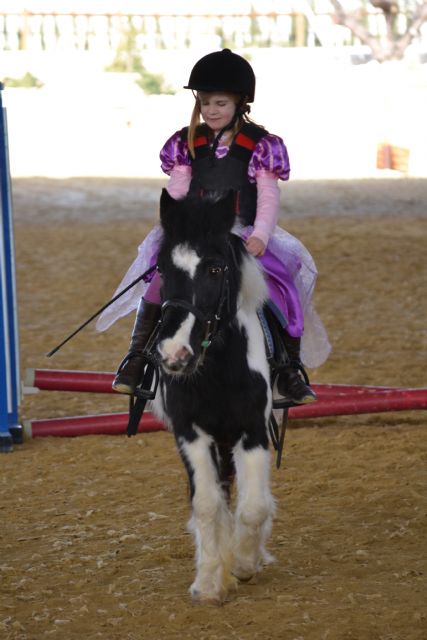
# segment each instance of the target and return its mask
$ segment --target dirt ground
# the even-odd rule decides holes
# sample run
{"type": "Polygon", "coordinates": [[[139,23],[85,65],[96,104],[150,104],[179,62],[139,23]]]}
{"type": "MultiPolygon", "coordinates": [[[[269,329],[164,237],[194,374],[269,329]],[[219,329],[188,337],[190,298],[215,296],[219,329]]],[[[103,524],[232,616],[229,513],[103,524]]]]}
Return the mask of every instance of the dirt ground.
{"type": "MultiPolygon", "coordinates": [[[[74,639],[137,640],[171,639],[314,640],[421,640],[427,638],[426,587],[427,428],[425,410],[294,421],[286,436],[284,467],[272,471],[272,485],[278,508],[269,549],[277,559],[252,583],[240,585],[222,608],[192,606],[188,592],[193,577],[193,544],[185,525],[189,515],[184,472],[169,433],[140,434],[134,438],[98,436],[32,439],[0,459],[1,556],[0,561],[0,636],[6,640],[74,639]]],[[[284,192],[282,224],[304,242],[315,257],[320,272],[315,302],[328,330],[334,351],[325,365],[310,374],[314,382],[426,387],[427,180],[393,180],[289,183],[284,192]]],[[[50,361],[43,355],[107,300],[135,254],[136,246],[155,219],[160,182],[139,180],[35,179],[13,180],[22,368],[41,367],[112,371],[125,351],[133,318],[124,319],[104,335],[87,328],[50,361]]],[[[123,411],[128,407],[122,396],[44,392],[23,398],[22,419],[123,411]]]]}

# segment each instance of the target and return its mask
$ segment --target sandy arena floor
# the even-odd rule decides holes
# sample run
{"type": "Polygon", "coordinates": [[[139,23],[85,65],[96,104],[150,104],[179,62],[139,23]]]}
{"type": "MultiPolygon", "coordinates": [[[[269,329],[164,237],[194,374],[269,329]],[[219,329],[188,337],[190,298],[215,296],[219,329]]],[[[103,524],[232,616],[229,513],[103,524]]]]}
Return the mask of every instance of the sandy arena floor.
{"type": "MultiPolygon", "coordinates": [[[[185,475],[169,433],[142,434],[134,438],[94,436],[71,439],[50,438],[29,440],[1,459],[0,637],[5,640],[40,640],[45,638],[123,640],[191,639],[214,640],[424,640],[426,636],[426,525],[427,447],[426,411],[415,411],[300,421],[287,432],[283,469],[271,473],[278,511],[269,548],[277,560],[253,583],[241,585],[222,608],[194,607],[187,592],[193,576],[193,543],[186,529],[188,511],[185,475]]],[[[333,352],[325,366],[310,373],[314,382],[326,382],[426,387],[427,179],[290,183],[284,192],[282,225],[308,245],[320,271],[315,301],[331,337],[333,352]]],[[[124,319],[104,335],[87,328],[50,361],[43,355],[108,299],[135,254],[137,244],[155,219],[160,183],[155,181],[82,179],[65,180],[23,179],[14,180],[15,235],[21,336],[22,366],[112,371],[125,352],[133,318],[124,319]]],[[[127,400],[119,396],[45,392],[23,399],[22,419],[127,410],[127,400]]]]}

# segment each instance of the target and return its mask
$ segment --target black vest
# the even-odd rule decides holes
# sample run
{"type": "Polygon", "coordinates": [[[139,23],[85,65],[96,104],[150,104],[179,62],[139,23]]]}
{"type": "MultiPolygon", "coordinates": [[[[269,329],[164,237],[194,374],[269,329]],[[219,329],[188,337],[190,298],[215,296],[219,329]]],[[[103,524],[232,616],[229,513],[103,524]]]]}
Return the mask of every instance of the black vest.
{"type": "MultiPolygon", "coordinates": [[[[232,190],[236,192],[235,206],[237,215],[243,225],[253,225],[256,216],[257,194],[256,184],[249,182],[247,173],[248,165],[258,141],[268,134],[267,130],[251,123],[244,123],[232,142],[226,156],[221,159],[216,158],[211,155],[211,148],[209,144],[208,129],[207,125],[200,125],[197,130],[194,143],[195,159],[191,158],[192,162],[192,178],[189,190],[189,195],[200,196],[208,192],[219,194],[232,190]]],[[[181,130],[181,138],[186,141],[188,134],[188,126],[181,130]]]]}

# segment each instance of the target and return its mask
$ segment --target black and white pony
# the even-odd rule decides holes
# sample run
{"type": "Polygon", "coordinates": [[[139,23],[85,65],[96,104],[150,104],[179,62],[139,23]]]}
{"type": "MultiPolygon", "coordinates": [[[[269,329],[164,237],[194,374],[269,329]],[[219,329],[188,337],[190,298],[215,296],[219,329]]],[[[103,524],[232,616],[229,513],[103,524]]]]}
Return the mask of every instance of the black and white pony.
{"type": "Polygon", "coordinates": [[[190,592],[195,601],[221,603],[238,580],[248,580],[271,559],[264,546],[271,530],[274,502],[270,489],[270,458],[268,436],[268,425],[272,404],[269,369],[263,333],[257,314],[267,297],[266,284],[256,260],[247,253],[241,239],[231,232],[235,219],[233,194],[216,201],[173,200],[164,189],[160,203],[161,219],[164,235],[158,261],[163,280],[162,295],[162,318],[157,339],[157,353],[161,367],[160,388],[152,408],[174,432],[178,449],[188,473],[192,508],[190,527],[195,537],[197,573],[190,592]],[[236,482],[235,512],[230,512],[230,488],[235,476],[236,482]]]}

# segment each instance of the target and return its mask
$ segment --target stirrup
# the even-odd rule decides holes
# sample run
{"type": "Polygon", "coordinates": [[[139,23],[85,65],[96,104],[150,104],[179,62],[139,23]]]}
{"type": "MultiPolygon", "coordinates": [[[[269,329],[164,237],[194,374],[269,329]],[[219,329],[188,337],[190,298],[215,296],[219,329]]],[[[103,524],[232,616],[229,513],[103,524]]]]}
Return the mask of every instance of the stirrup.
{"type": "Polygon", "coordinates": [[[271,378],[272,400],[272,409],[287,409],[291,407],[296,406],[296,404],[291,398],[287,396],[283,396],[278,390],[277,385],[278,378],[283,368],[284,367],[280,367],[272,370],[271,378]],[[276,392],[276,397],[274,396],[276,392]]]}
{"type": "Polygon", "coordinates": [[[111,387],[117,392],[126,395],[134,395],[148,361],[147,354],[144,350],[132,349],[126,355],[121,362],[118,368],[111,387]],[[133,366],[135,370],[128,373],[124,370],[129,363],[132,368],[132,361],[137,358],[141,361],[138,364],[134,362],[133,366]]]}
{"type": "Polygon", "coordinates": [[[138,384],[136,386],[134,395],[138,398],[141,398],[147,400],[151,400],[155,398],[159,382],[159,366],[157,358],[150,352],[144,350],[143,353],[144,363],[138,384]]]}
{"type": "Polygon", "coordinates": [[[298,406],[311,403],[316,401],[317,397],[315,393],[311,388],[308,376],[301,362],[297,360],[292,360],[278,372],[278,379],[281,373],[291,379],[291,383],[286,387],[284,382],[282,383],[282,387],[279,392],[285,398],[292,401],[296,405],[298,406]],[[295,392],[300,392],[298,393],[292,393],[293,387],[295,392]]]}
{"type": "Polygon", "coordinates": [[[127,428],[127,434],[129,438],[138,432],[138,427],[146,406],[147,401],[155,398],[159,382],[159,367],[157,359],[148,351],[143,354],[147,361],[143,368],[140,381],[136,387],[134,393],[130,395],[129,402],[129,416],[127,428]]]}

